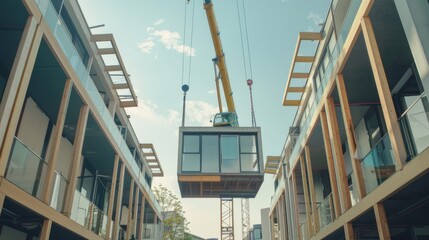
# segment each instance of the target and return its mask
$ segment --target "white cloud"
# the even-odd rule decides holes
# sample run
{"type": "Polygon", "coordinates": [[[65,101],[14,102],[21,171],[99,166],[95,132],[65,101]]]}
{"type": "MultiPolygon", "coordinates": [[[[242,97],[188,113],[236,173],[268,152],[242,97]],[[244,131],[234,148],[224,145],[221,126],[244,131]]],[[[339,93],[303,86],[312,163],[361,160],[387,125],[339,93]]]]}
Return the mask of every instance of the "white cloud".
{"type": "Polygon", "coordinates": [[[145,41],[139,44],[138,43],[138,47],[143,53],[147,53],[147,54],[151,53],[152,48],[156,45],[155,44],[152,40],[149,39],[145,41]]]}
{"type": "Polygon", "coordinates": [[[145,101],[140,100],[137,108],[131,108],[128,110],[131,117],[135,116],[136,118],[141,119],[155,125],[163,125],[178,126],[181,121],[180,113],[174,110],[168,109],[166,114],[160,113],[157,105],[153,103],[149,100],[145,101]]]}
{"type": "Polygon", "coordinates": [[[212,89],[208,91],[208,94],[215,94],[216,92],[216,90],[212,89]]]}
{"type": "Polygon", "coordinates": [[[160,42],[162,42],[167,49],[172,49],[180,53],[185,53],[185,55],[190,56],[195,56],[195,49],[185,45],[179,44],[181,38],[180,33],[167,30],[158,30],[151,32],[151,35],[156,37],[158,38],[160,42]]]}
{"type": "Polygon", "coordinates": [[[195,101],[191,100],[186,102],[186,116],[189,121],[198,125],[205,126],[209,126],[211,125],[210,121],[213,116],[214,115],[218,112],[218,108],[206,102],[200,101],[195,101]]]}
{"type": "Polygon", "coordinates": [[[162,23],[166,20],[164,19],[158,19],[152,24],[156,26],[157,25],[163,24],[162,23]]]}
{"type": "Polygon", "coordinates": [[[324,20],[322,16],[322,15],[314,13],[312,10],[307,16],[307,19],[312,21],[314,24],[314,25],[318,26],[324,22],[324,20]]]}

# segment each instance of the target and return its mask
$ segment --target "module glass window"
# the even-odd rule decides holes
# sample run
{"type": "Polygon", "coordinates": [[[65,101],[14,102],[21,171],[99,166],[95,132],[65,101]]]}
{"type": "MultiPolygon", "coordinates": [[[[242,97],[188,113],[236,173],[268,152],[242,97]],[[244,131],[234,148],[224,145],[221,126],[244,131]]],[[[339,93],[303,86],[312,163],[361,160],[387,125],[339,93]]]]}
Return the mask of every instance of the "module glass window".
{"type": "Polygon", "coordinates": [[[222,135],[221,138],[221,162],[222,160],[221,167],[221,172],[224,173],[236,173],[240,172],[239,159],[239,153],[238,136],[234,135],[222,135]]]}
{"type": "Polygon", "coordinates": [[[240,149],[241,171],[244,172],[252,172],[259,171],[259,167],[257,153],[257,148],[255,135],[242,135],[244,136],[240,136],[240,149]]]}
{"type": "Polygon", "coordinates": [[[200,150],[200,136],[198,135],[185,135],[184,138],[183,143],[184,141],[182,160],[182,171],[200,171],[200,161],[201,157],[200,150]]]}
{"type": "Polygon", "coordinates": [[[205,136],[202,136],[202,172],[209,173],[215,173],[219,172],[219,139],[218,135],[209,135],[205,136]]]}

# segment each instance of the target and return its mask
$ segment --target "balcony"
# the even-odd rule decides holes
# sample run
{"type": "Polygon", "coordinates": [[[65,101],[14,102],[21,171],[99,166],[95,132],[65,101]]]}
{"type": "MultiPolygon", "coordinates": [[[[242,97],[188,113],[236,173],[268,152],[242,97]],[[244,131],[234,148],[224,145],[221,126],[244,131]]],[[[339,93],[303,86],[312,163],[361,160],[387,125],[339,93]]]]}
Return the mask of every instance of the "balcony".
{"type": "Polygon", "coordinates": [[[335,213],[334,212],[334,208],[333,204],[332,193],[330,193],[320,204],[317,208],[318,210],[319,215],[320,229],[322,229],[327,226],[333,221],[335,213]]]}
{"type": "Polygon", "coordinates": [[[45,177],[47,173],[47,163],[40,157],[36,154],[17,138],[15,137],[13,144],[9,161],[6,174],[6,178],[17,186],[38,199],[42,199],[42,192],[45,181],[45,177]]]}

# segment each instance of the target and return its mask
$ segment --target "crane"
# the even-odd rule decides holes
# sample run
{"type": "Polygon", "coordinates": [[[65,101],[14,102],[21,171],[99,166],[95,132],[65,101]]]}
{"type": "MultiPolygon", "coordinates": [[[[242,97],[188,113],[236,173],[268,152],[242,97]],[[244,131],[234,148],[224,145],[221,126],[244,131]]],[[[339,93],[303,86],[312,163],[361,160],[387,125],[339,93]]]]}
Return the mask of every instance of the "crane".
{"type": "MultiPolygon", "coordinates": [[[[220,35],[213,7],[212,0],[204,0],[204,7],[207,17],[216,56],[213,60],[215,75],[215,80],[219,111],[214,117],[213,122],[213,127],[226,126],[237,127],[239,126],[233,97],[233,93],[230,84],[228,72],[225,60],[225,55],[223,51],[220,35]],[[219,79],[221,80],[226,104],[229,111],[224,112],[223,110],[220,90],[219,79]]],[[[234,239],[233,215],[233,210],[232,199],[225,199],[221,198],[221,230],[222,240],[227,239],[234,239]],[[230,207],[225,208],[226,204],[230,207]]],[[[245,198],[241,200],[242,223],[242,237],[250,231],[250,214],[249,199],[245,198]]],[[[250,91],[251,91],[252,79],[247,80],[250,91]]],[[[252,102],[252,125],[254,122],[253,100],[252,102]]]]}

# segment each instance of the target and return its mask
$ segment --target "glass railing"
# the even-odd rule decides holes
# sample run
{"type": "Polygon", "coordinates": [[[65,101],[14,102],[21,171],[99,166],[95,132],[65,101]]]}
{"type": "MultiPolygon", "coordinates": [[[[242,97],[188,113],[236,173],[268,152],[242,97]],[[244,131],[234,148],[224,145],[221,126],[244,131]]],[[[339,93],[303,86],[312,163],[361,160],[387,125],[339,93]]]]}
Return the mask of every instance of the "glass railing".
{"type": "Polygon", "coordinates": [[[358,194],[356,193],[354,188],[352,183],[351,185],[350,183],[349,188],[349,192],[351,201],[351,205],[353,206],[357,203],[359,202],[358,194]]]}
{"type": "MultiPolygon", "coordinates": [[[[85,87],[101,118],[109,130],[113,138],[125,156],[125,160],[129,163],[134,173],[140,180],[140,182],[145,182],[144,176],[140,177],[142,174],[139,167],[131,153],[129,148],[106,106],[88,71],[86,67],[83,63],[66,29],[64,24],[50,1],[46,9],[42,11],[49,26],[71,64],[83,86],[85,87]]],[[[142,184],[148,194],[153,195],[151,189],[147,183],[146,184],[142,184]]],[[[161,208],[158,202],[153,201],[159,216],[161,212],[161,208]]]]}
{"type": "Polygon", "coordinates": [[[54,208],[58,211],[60,212],[63,210],[63,206],[67,189],[69,184],[66,178],[61,174],[57,172],[55,172],[55,176],[54,183],[53,192],[50,206],[54,208]]]}
{"type": "Polygon", "coordinates": [[[47,172],[47,165],[45,161],[30,149],[23,143],[19,139],[15,137],[13,143],[10,157],[6,174],[6,178],[11,182],[28,193],[39,199],[42,199],[42,192],[47,172]]]}
{"type": "Polygon", "coordinates": [[[360,6],[362,2],[362,0],[352,0],[350,4],[346,15],[342,24],[341,30],[339,36],[339,40],[341,48],[339,49],[341,49],[350,31],[352,25],[357,13],[360,6]]]}
{"type": "Polygon", "coordinates": [[[322,229],[328,225],[333,221],[334,217],[334,209],[333,204],[332,193],[331,193],[321,202],[317,208],[318,209],[319,217],[320,229],[322,229]]]}
{"type": "Polygon", "coordinates": [[[301,224],[299,229],[301,234],[301,238],[305,240],[310,239],[309,237],[308,228],[308,224],[306,219],[302,224],[301,224]]]}
{"type": "Polygon", "coordinates": [[[404,141],[407,148],[408,156],[409,154],[408,160],[410,160],[414,157],[421,153],[429,147],[429,104],[428,99],[425,93],[418,96],[410,106],[402,115],[399,119],[399,121],[404,138],[404,141]]]}
{"type": "Polygon", "coordinates": [[[104,238],[106,236],[107,224],[107,217],[103,211],[102,211],[79,191],[75,190],[72,210],[70,218],[86,228],[87,229],[92,231],[100,236],[104,238]]]}
{"type": "Polygon", "coordinates": [[[363,159],[361,162],[363,176],[367,193],[369,193],[382,183],[394,173],[395,173],[395,165],[393,159],[392,149],[390,139],[388,134],[385,135],[371,150],[363,159]]]}

